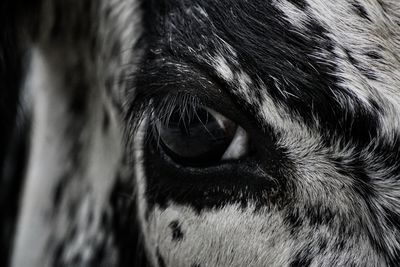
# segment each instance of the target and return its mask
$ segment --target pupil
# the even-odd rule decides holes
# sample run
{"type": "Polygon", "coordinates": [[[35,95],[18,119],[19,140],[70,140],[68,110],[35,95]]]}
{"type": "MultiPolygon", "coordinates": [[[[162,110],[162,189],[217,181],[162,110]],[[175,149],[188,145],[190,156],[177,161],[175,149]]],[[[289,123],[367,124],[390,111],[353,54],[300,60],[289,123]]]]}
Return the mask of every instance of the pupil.
{"type": "Polygon", "coordinates": [[[203,107],[190,110],[185,110],[175,109],[169,119],[168,123],[156,123],[156,129],[160,138],[160,143],[166,154],[176,161],[186,165],[204,165],[219,161],[231,142],[236,131],[236,124],[228,120],[220,115],[221,118],[217,118],[203,107]]]}

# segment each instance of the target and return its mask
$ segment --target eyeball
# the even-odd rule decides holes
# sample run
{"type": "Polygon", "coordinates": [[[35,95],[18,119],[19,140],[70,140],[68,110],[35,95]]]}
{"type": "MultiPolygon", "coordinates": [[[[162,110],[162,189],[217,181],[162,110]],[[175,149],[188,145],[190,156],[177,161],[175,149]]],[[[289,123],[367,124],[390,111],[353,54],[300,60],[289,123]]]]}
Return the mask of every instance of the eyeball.
{"type": "Polygon", "coordinates": [[[183,111],[176,107],[166,121],[156,119],[154,124],[156,133],[158,136],[158,142],[160,146],[169,157],[178,163],[188,166],[203,166],[212,165],[224,160],[236,159],[241,157],[246,154],[248,147],[247,148],[248,139],[246,131],[234,122],[214,110],[204,107],[197,107],[190,110],[183,111]]]}

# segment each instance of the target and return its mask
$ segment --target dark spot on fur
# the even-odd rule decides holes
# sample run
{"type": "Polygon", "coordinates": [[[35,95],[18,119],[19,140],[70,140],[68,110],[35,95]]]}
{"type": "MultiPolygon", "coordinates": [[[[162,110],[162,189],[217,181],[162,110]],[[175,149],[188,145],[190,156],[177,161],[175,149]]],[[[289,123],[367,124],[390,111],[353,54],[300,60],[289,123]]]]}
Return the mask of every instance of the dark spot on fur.
{"type": "Polygon", "coordinates": [[[324,206],[323,203],[319,203],[321,204],[316,204],[313,206],[308,206],[304,211],[305,216],[307,217],[311,226],[315,226],[318,227],[322,225],[329,226],[331,225],[336,215],[334,211],[333,211],[328,207],[324,206]]]}
{"type": "Polygon", "coordinates": [[[111,17],[112,10],[113,10],[111,6],[106,6],[103,11],[104,12],[104,16],[107,20],[108,19],[111,17]]]}
{"type": "Polygon", "coordinates": [[[183,239],[184,235],[182,232],[180,224],[177,220],[170,222],[169,226],[172,231],[172,240],[174,241],[178,241],[183,239]]]}
{"type": "Polygon", "coordinates": [[[201,265],[196,263],[194,263],[190,266],[193,267],[201,267],[201,265]]]}
{"type": "Polygon", "coordinates": [[[158,265],[161,267],[166,267],[165,261],[160,253],[158,247],[156,253],[156,254],[158,265]]]}
{"type": "Polygon", "coordinates": [[[289,266],[292,267],[306,267],[310,266],[312,262],[312,258],[310,257],[309,248],[306,248],[306,249],[302,251],[295,256],[293,261],[291,262],[289,266]]]}
{"type": "Polygon", "coordinates": [[[366,77],[371,80],[376,80],[377,78],[377,76],[374,71],[363,66],[362,65],[358,60],[353,57],[349,50],[345,49],[344,50],[344,51],[347,57],[351,64],[355,67],[366,77]]]}
{"type": "Polygon", "coordinates": [[[369,183],[371,178],[369,176],[366,172],[366,167],[367,167],[365,162],[362,158],[352,154],[351,158],[339,156],[332,156],[330,157],[331,161],[335,166],[338,173],[344,176],[349,176],[353,178],[354,179],[362,181],[362,182],[367,184],[369,183]]]}
{"type": "Polygon", "coordinates": [[[359,64],[358,60],[355,59],[352,55],[348,49],[344,49],[344,51],[351,64],[357,67],[359,64]]]}
{"type": "Polygon", "coordinates": [[[321,24],[317,21],[312,20],[307,22],[307,26],[308,31],[314,35],[316,37],[323,37],[327,38],[327,29],[321,24]]]}
{"type": "Polygon", "coordinates": [[[319,243],[319,248],[320,252],[326,251],[324,250],[327,248],[328,242],[325,238],[321,237],[321,238],[318,243],[319,243]]]}
{"type": "Polygon", "coordinates": [[[366,52],[365,55],[370,58],[376,60],[381,59],[383,58],[381,54],[379,52],[375,51],[368,51],[370,52],[366,52]]]}
{"type": "Polygon", "coordinates": [[[364,7],[364,6],[361,5],[358,1],[354,1],[352,4],[353,9],[356,13],[357,14],[361,17],[370,21],[371,21],[371,20],[367,12],[364,7]]]}
{"type": "Polygon", "coordinates": [[[63,190],[65,187],[65,179],[61,179],[59,183],[55,186],[55,188],[53,196],[53,206],[56,207],[58,206],[61,200],[63,194],[63,190]]]}
{"type": "Polygon", "coordinates": [[[86,75],[87,71],[85,65],[81,62],[74,64],[70,64],[65,67],[65,73],[63,79],[64,84],[64,88],[68,88],[68,91],[69,105],[70,112],[74,115],[82,117],[87,110],[88,106],[90,87],[88,79],[86,75]],[[76,75],[77,72],[81,75],[76,75]]]}
{"type": "Polygon", "coordinates": [[[382,11],[386,13],[390,7],[389,6],[387,3],[382,0],[377,0],[377,2],[381,7],[382,11]]]}
{"type": "Polygon", "coordinates": [[[361,72],[363,73],[362,74],[365,76],[370,80],[378,80],[378,77],[374,71],[370,70],[365,70],[361,72]]]}
{"type": "Polygon", "coordinates": [[[63,256],[65,248],[65,246],[62,242],[61,244],[56,245],[56,247],[53,253],[53,266],[65,266],[64,262],[63,261],[63,256]]]}
{"type": "Polygon", "coordinates": [[[293,211],[288,211],[285,216],[284,219],[285,224],[289,227],[291,235],[295,236],[297,233],[299,229],[303,224],[303,218],[299,215],[299,211],[296,209],[291,210],[293,211]]]}
{"type": "Polygon", "coordinates": [[[288,2],[292,3],[294,5],[298,8],[302,10],[304,10],[308,7],[308,3],[304,0],[288,0],[288,2]]]}
{"type": "Polygon", "coordinates": [[[53,205],[54,212],[56,212],[58,207],[59,206],[61,201],[62,201],[63,195],[71,179],[70,179],[72,175],[70,171],[66,171],[65,173],[60,176],[54,190],[53,197],[53,205]]]}
{"type": "Polygon", "coordinates": [[[384,218],[386,220],[389,222],[388,225],[389,226],[395,229],[400,229],[400,214],[394,210],[391,209],[385,206],[383,206],[384,214],[385,215],[384,218]]]}
{"type": "Polygon", "coordinates": [[[72,97],[71,96],[70,109],[74,114],[83,114],[86,108],[86,93],[82,92],[87,89],[80,88],[83,90],[76,90],[72,97]]]}
{"type": "Polygon", "coordinates": [[[342,238],[341,238],[335,242],[334,248],[335,248],[337,252],[342,252],[346,247],[346,240],[342,238]]]}
{"type": "Polygon", "coordinates": [[[103,117],[102,128],[103,132],[106,132],[108,130],[110,122],[110,118],[108,113],[106,109],[104,109],[103,112],[103,117]]]}
{"type": "Polygon", "coordinates": [[[369,98],[368,101],[370,103],[374,110],[375,110],[381,114],[383,117],[385,114],[385,112],[381,106],[375,99],[369,98]]]}

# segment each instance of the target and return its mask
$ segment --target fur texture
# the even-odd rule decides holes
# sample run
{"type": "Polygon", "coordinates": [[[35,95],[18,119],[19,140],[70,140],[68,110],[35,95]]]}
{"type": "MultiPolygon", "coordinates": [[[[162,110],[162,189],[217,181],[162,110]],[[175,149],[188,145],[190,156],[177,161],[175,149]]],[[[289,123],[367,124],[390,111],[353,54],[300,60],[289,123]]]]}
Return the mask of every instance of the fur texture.
{"type": "Polygon", "coordinates": [[[267,1],[137,0],[87,1],[46,1],[36,2],[41,17],[31,19],[35,31],[28,32],[26,22],[21,27],[31,52],[24,90],[31,96],[32,114],[29,154],[12,256],[12,266],[141,266],[147,264],[139,256],[138,246],[143,248],[149,265],[158,266],[397,266],[400,261],[400,75],[400,2],[393,0],[275,0],[267,1]],[[248,133],[251,153],[244,157],[201,168],[182,166],[161,149],[152,130],[152,118],[165,111],[167,115],[180,94],[235,121],[248,133]]]}

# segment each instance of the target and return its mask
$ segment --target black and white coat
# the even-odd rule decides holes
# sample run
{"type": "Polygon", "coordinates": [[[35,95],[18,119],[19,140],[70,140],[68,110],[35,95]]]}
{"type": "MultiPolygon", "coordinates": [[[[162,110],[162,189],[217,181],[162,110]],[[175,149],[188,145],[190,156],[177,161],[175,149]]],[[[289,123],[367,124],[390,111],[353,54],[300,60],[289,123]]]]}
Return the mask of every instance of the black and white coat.
{"type": "Polygon", "coordinates": [[[400,2],[396,0],[142,0],[77,1],[67,0],[40,0],[27,4],[21,2],[4,4],[11,19],[3,27],[12,34],[2,36],[0,53],[2,85],[5,89],[19,88],[20,109],[16,110],[15,93],[3,95],[14,112],[6,118],[18,121],[14,134],[7,134],[4,152],[2,185],[3,213],[1,245],[11,266],[235,266],[398,266],[400,261],[400,2]],[[237,149],[251,148],[251,153],[244,155],[232,151],[230,158],[208,166],[188,167],[170,158],[154,136],[154,117],[177,107],[189,108],[199,104],[235,122],[246,134],[246,144],[237,149]]]}

